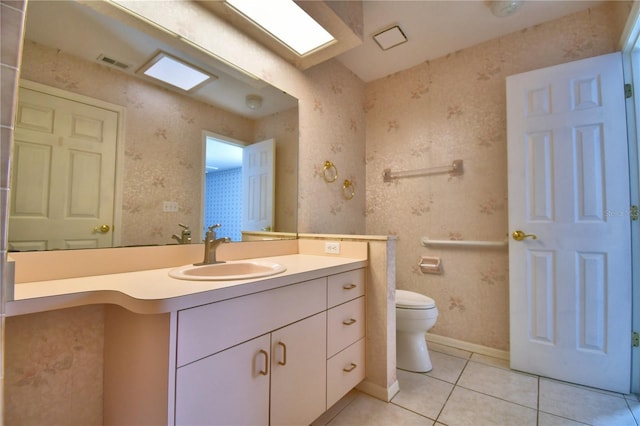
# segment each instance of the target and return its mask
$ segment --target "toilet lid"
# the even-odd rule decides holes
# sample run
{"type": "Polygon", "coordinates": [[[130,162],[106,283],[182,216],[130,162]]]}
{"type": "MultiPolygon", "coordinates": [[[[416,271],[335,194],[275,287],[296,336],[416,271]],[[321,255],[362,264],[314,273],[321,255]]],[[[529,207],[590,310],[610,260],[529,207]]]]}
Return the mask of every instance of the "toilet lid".
{"type": "Polygon", "coordinates": [[[396,292],[396,307],[404,308],[417,309],[426,309],[435,307],[435,301],[431,298],[421,294],[409,291],[397,289],[396,292]]]}

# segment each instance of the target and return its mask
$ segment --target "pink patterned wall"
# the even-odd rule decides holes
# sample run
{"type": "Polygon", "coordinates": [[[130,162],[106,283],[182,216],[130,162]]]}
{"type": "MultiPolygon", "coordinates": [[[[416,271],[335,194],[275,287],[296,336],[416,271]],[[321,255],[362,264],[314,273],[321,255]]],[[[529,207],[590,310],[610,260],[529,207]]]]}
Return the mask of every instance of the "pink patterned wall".
{"type": "Polygon", "coordinates": [[[372,82],[366,86],[366,109],[367,234],[397,235],[397,287],[427,294],[436,301],[440,314],[432,333],[501,350],[509,349],[508,259],[506,249],[453,248],[439,249],[423,247],[420,240],[424,235],[433,239],[499,241],[505,239],[507,231],[506,76],[615,51],[629,10],[629,3],[611,2],[602,6],[546,23],[469,48],[372,82]],[[385,168],[397,171],[449,165],[455,158],[464,160],[464,175],[455,177],[447,175],[407,178],[384,183],[382,177],[385,168]],[[423,275],[418,266],[421,255],[440,256],[444,267],[444,275],[423,275]]]}

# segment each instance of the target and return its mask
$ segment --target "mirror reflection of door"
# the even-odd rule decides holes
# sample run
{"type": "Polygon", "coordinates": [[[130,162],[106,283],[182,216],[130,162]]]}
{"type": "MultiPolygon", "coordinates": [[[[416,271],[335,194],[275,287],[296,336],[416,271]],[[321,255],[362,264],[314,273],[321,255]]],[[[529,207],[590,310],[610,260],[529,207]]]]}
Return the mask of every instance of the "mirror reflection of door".
{"type": "Polygon", "coordinates": [[[219,237],[228,237],[233,241],[242,241],[242,231],[257,231],[272,230],[273,225],[275,164],[275,142],[270,140],[249,145],[210,133],[205,134],[205,164],[203,230],[215,224],[223,225],[215,231],[219,237]]]}
{"type": "Polygon", "coordinates": [[[61,92],[55,94],[20,86],[19,101],[16,120],[9,231],[9,246],[11,251],[95,248],[113,246],[115,160],[118,126],[118,112],[63,97],[61,92]]]}
{"type": "Polygon", "coordinates": [[[242,226],[243,231],[275,231],[274,226],[275,160],[275,142],[273,138],[244,147],[243,153],[243,174],[242,183],[243,187],[242,226]]]}

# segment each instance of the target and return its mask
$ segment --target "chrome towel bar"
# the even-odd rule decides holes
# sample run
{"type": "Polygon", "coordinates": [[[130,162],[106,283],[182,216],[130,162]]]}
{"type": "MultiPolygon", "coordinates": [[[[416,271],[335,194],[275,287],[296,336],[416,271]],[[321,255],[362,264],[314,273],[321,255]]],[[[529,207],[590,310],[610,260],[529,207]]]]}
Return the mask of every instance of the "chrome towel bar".
{"type": "Polygon", "coordinates": [[[394,179],[410,177],[424,176],[449,173],[452,176],[459,176],[463,174],[463,160],[459,159],[453,161],[451,165],[447,166],[443,166],[407,171],[392,172],[390,169],[385,169],[383,175],[384,182],[389,182],[394,179]]]}

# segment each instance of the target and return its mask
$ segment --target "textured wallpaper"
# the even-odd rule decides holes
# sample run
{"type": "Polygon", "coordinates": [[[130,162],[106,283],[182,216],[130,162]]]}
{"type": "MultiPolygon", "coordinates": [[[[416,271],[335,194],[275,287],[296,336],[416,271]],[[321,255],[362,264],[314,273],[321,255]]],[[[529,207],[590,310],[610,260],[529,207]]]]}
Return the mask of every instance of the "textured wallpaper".
{"type": "Polygon", "coordinates": [[[104,308],[101,304],[75,308],[7,318],[5,339],[6,347],[4,425],[102,425],[103,406],[102,401],[102,371],[104,335],[104,308]]]}
{"type": "Polygon", "coordinates": [[[337,61],[332,60],[309,69],[304,73],[314,82],[312,98],[300,102],[301,114],[301,134],[310,139],[308,143],[302,138],[300,143],[299,208],[298,221],[300,233],[365,234],[364,202],[365,198],[365,115],[362,105],[364,98],[364,83],[337,61]],[[332,162],[338,170],[338,177],[334,183],[327,183],[323,176],[324,165],[327,160],[332,162]],[[343,193],[343,182],[348,179],[353,183],[354,195],[352,199],[347,199],[343,193]]]}
{"type": "Polygon", "coordinates": [[[506,249],[459,248],[429,248],[421,246],[420,237],[449,240],[504,240],[507,231],[506,77],[513,74],[615,51],[629,8],[627,3],[611,2],[606,5],[502,37],[417,66],[367,84],[366,91],[367,234],[397,234],[397,287],[426,294],[436,300],[440,315],[431,333],[503,350],[509,350],[508,258],[506,249]],[[464,175],[455,177],[448,174],[400,179],[384,184],[382,176],[385,168],[398,171],[449,165],[455,158],[464,160],[464,175]],[[443,275],[424,275],[418,266],[421,255],[442,257],[443,275]]]}

